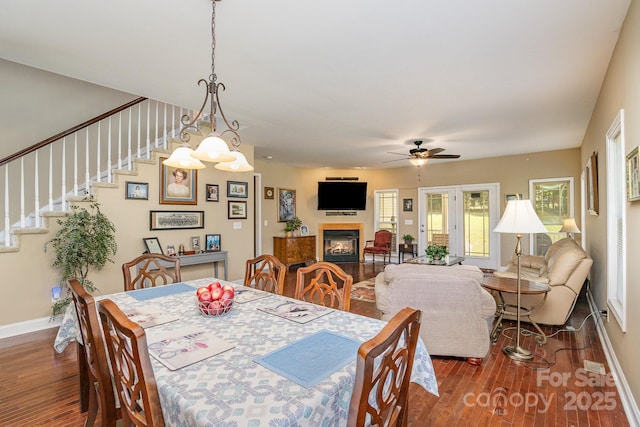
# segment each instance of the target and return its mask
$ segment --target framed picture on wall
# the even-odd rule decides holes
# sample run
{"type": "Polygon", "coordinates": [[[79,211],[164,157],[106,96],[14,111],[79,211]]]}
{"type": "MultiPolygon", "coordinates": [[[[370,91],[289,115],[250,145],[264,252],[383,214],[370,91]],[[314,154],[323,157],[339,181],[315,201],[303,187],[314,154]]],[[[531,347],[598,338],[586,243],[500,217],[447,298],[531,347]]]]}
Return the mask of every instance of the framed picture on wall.
{"type": "Polygon", "coordinates": [[[296,214],[296,191],[292,189],[278,188],[278,222],[285,222],[297,215],[296,214]]]}
{"type": "Polygon", "coordinates": [[[219,186],[214,184],[206,184],[206,201],[211,202],[218,202],[219,200],[219,186]]]}
{"type": "Polygon", "coordinates": [[[126,199],[148,200],[148,183],[135,182],[131,182],[127,181],[126,184],[126,193],[125,195],[126,199]]]}
{"type": "Polygon", "coordinates": [[[247,201],[228,201],[228,219],[247,219],[247,201]]]}
{"type": "Polygon", "coordinates": [[[195,169],[191,170],[166,166],[162,162],[167,159],[160,156],[160,204],[197,205],[197,172],[195,169]]]}
{"type": "Polygon", "coordinates": [[[411,212],[413,209],[413,199],[409,198],[405,198],[407,199],[403,199],[403,211],[406,212],[411,212]]]}
{"type": "Polygon", "coordinates": [[[227,197],[234,198],[248,198],[248,182],[227,181],[227,197]]]}
{"type": "Polygon", "coordinates": [[[629,153],[626,158],[627,167],[626,168],[626,175],[627,197],[627,201],[635,201],[640,200],[639,171],[639,150],[637,146],[636,148],[629,153]]]}
{"type": "Polygon", "coordinates": [[[591,156],[585,168],[586,192],[587,212],[592,215],[599,215],[599,209],[598,178],[597,153],[594,152],[591,156]]]}

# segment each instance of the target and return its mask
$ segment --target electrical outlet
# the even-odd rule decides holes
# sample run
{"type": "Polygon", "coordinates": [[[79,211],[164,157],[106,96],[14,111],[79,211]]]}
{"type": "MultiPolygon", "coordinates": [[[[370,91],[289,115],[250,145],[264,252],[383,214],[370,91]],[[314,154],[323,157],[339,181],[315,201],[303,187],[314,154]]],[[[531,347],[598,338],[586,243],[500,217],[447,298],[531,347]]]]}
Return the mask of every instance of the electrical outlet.
{"type": "Polygon", "coordinates": [[[600,315],[603,317],[608,318],[608,312],[605,308],[605,310],[600,310],[600,315]]]}

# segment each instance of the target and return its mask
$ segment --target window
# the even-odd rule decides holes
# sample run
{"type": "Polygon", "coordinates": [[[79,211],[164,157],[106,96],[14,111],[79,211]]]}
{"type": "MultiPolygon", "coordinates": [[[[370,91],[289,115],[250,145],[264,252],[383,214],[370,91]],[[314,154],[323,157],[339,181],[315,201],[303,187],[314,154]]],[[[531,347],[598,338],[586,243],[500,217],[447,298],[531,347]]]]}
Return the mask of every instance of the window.
{"type": "Polygon", "coordinates": [[[393,234],[391,245],[393,251],[397,246],[397,235],[398,201],[398,190],[379,190],[375,192],[375,230],[388,230],[393,234]]]}
{"type": "Polygon", "coordinates": [[[464,257],[483,257],[488,258],[490,255],[490,230],[489,203],[489,190],[482,191],[467,191],[463,193],[464,243],[464,257]]]}
{"type": "Polygon", "coordinates": [[[563,220],[567,218],[574,218],[573,193],[574,195],[573,182],[573,177],[566,178],[554,178],[548,179],[530,180],[530,194],[534,208],[538,216],[549,232],[542,234],[536,234],[531,242],[532,246],[531,254],[539,255],[544,255],[551,244],[565,237],[565,233],[558,232],[562,226],[563,220]]]}
{"type": "Polygon", "coordinates": [[[607,303],[610,311],[621,327],[622,331],[626,333],[626,314],[627,310],[626,285],[626,243],[625,239],[626,227],[625,171],[626,159],[624,152],[624,109],[620,111],[607,133],[606,139],[607,147],[607,248],[607,303]]]}

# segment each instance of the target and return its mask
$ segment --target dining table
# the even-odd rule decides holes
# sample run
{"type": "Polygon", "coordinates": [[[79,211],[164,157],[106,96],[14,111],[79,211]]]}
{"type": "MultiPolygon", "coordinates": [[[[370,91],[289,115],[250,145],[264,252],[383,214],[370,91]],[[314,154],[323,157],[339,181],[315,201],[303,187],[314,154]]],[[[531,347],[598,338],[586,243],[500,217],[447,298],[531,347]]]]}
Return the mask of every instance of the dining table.
{"type": "MultiPolygon", "coordinates": [[[[360,344],[378,334],[387,322],[352,313],[305,303],[303,309],[300,301],[211,277],[153,288],[96,296],[96,300],[111,299],[126,313],[147,312],[152,319],[155,315],[158,324],[144,327],[165,422],[169,426],[346,426],[356,370],[357,350],[360,344]],[[235,301],[229,312],[218,316],[204,315],[198,307],[196,290],[215,281],[235,287],[235,301]],[[191,349],[196,358],[179,366],[173,366],[164,358],[189,358],[191,349]],[[199,360],[197,354],[204,347],[215,354],[199,360]],[[183,340],[170,341],[179,335],[183,340]],[[279,313],[284,307],[286,313],[279,313]]],[[[411,377],[412,381],[434,395],[439,394],[431,359],[421,338],[417,345],[411,377]]],[[[75,311],[72,303],[66,311],[54,343],[55,350],[61,352],[70,344],[80,340],[75,311]]]]}

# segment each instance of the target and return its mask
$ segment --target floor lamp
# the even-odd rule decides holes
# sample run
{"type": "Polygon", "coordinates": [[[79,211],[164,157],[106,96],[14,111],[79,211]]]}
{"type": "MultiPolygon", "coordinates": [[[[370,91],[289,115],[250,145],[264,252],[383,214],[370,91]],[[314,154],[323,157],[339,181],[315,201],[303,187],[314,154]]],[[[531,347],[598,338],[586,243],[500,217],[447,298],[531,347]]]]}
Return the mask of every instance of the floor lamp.
{"type": "Polygon", "coordinates": [[[517,235],[517,241],[515,251],[517,258],[517,309],[516,307],[517,329],[516,342],[515,346],[507,346],[503,348],[503,353],[510,358],[517,361],[530,360],[533,356],[532,352],[520,346],[521,316],[521,257],[522,253],[521,240],[522,234],[537,233],[546,233],[547,229],[540,220],[534,210],[529,200],[510,200],[500,221],[493,231],[500,233],[511,233],[517,235]]]}

